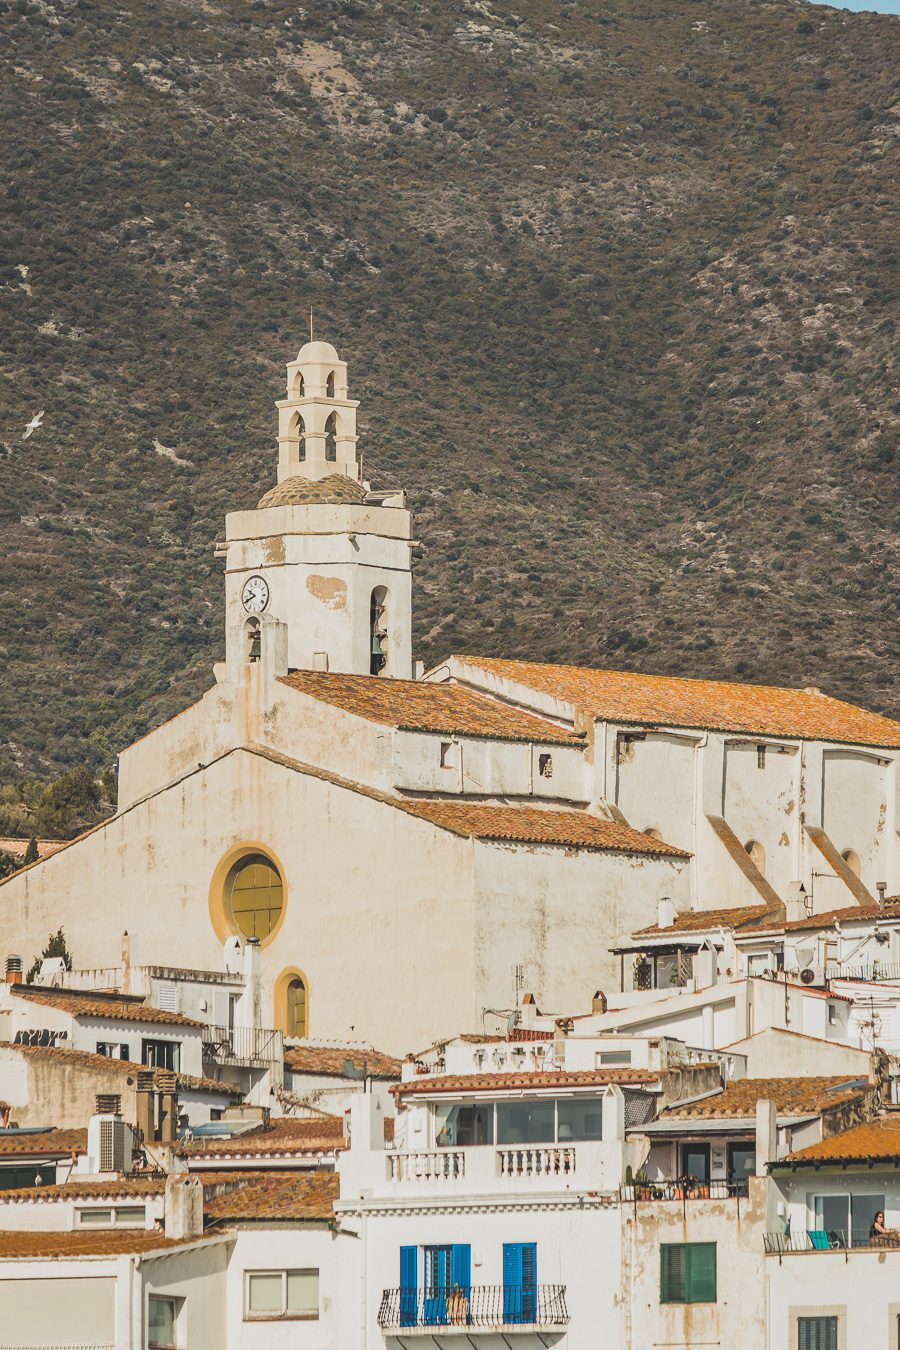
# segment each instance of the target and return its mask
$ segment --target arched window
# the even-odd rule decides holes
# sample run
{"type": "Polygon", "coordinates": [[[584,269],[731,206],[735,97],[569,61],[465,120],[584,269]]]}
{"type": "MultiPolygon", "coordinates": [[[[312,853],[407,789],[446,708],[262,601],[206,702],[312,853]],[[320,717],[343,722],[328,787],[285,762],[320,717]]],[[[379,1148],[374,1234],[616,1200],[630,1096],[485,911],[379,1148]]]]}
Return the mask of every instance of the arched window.
{"type": "Polygon", "coordinates": [[[337,457],[336,437],[337,427],[337,419],[335,413],[331,413],[327,419],[325,425],[325,457],[327,461],[336,461],[337,457]]]}
{"type": "Polygon", "coordinates": [[[295,413],[291,420],[289,434],[291,440],[297,442],[298,452],[298,459],[303,462],[306,457],[305,435],[306,431],[304,419],[299,413],[295,413]]]}
{"type": "Polygon", "coordinates": [[[246,659],[253,664],[261,660],[261,627],[258,619],[252,618],[246,621],[244,628],[246,640],[246,659]]]}
{"type": "Polygon", "coordinates": [[[760,842],[753,840],[749,840],[745,845],[745,850],[750,857],[760,874],[765,875],[765,850],[760,842]]]}
{"type": "Polygon", "coordinates": [[[293,394],[294,398],[301,398],[305,397],[305,381],[302,373],[298,372],[295,378],[293,394]]]}
{"type": "Polygon", "coordinates": [[[370,633],[371,637],[370,650],[370,673],[374,675],[382,674],[386,670],[388,656],[387,609],[387,589],[380,585],[372,591],[370,605],[370,633]]]}
{"type": "Polygon", "coordinates": [[[332,399],[335,395],[335,374],[333,370],[327,377],[326,382],[326,396],[332,399]]]}
{"type": "Polygon", "coordinates": [[[307,992],[304,980],[299,976],[295,976],[288,982],[285,994],[286,998],[284,1031],[286,1036],[302,1038],[308,1034],[308,1021],[307,992]]]}
{"type": "Polygon", "coordinates": [[[239,859],[228,872],[225,888],[225,908],[233,926],[246,937],[267,938],[281,918],[284,900],[283,880],[273,862],[263,854],[249,854],[239,859]]]}
{"type": "Polygon", "coordinates": [[[841,856],[844,861],[851,872],[858,878],[860,877],[860,859],[858,853],[854,850],[849,848],[842,851],[841,856]]]}

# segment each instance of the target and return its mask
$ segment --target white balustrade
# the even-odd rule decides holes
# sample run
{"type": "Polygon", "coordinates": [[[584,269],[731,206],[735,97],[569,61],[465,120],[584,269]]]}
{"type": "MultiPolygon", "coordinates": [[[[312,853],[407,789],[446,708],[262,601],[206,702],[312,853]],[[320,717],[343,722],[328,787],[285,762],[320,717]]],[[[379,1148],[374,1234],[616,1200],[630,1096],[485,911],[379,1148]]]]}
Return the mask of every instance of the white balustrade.
{"type": "Polygon", "coordinates": [[[452,1182],[463,1178],[465,1174],[465,1153],[461,1150],[447,1149],[433,1152],[393,1153],[387,1155],[388,1171],[388,1179],[392,1181],[408,1182],[417,1181],[443,1181],[452,1182]]]}
{"type": "Polygon", "coordinates": [[[497,1154],[500,1176],[517,1179],[537,1177],[554,1177],[574,1174],[576,1165],[576,1151],[574,1147],[558,1146],[532,1146],[530,1147],[509,1147],[497,1149],[497,1154]]]}

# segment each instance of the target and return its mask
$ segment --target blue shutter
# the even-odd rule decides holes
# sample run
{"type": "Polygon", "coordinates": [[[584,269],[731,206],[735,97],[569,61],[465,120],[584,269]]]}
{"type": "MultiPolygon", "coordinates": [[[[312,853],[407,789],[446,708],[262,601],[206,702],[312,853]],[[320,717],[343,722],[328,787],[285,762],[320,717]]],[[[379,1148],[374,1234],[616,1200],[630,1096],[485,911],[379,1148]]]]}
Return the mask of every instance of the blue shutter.
{"type": "Polygon", "coordinates": [[[415,1326],[417,1322],[417,1278],[418,1248],[414,1246],[401,1246],[400,1251],[400,1326],[415,1326]]]}
{"type": "Polygon", "coordinates": [[[537,1297],[536,1243],[513,1243],[504,1245],[503,1253],[504,1311],[504,1322],[517,1324],[531,1324],[536,1321],[537,1297]]]}
{"type": "Polygon", "coordinates": [[[451,1276],[450,1281],[451,1289],[455,1286],[468,1298],[470,1293],[471,1279],[471,1247],[467,1244],[453,1245],[451,1252],[451,1276]]]}

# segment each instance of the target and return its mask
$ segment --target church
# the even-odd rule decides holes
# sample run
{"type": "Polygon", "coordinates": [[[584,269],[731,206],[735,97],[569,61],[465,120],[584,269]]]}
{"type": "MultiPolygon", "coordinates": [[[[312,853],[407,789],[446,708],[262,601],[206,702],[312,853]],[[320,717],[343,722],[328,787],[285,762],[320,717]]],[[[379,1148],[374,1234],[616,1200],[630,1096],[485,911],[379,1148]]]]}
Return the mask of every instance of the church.
{"type": "Polygon", "coordinates": [[[395,1054],[419,1050],[439,1036],[496,1025],[528,989],[544,1010],[572,1010],[624,978],[613,949],[623,936],[688,911],[754,906],[782,922],[796,911],[867,910],[900,889],[900,724],[812,689],[785,689],[455,655],[425,672],[412,659],[411,517],[402,491],[379,491],[363,479],[346,365],[332,346],[315,340],[288,363],[285,396],[278,402],[278,480],[253,509],[231,512],[224,523],[225,653],[200,701],[121,752],[117,814],[0,885],[3,951],[31,956],[61,924],[79,969],[117,965],[125,931],[142,964],[219,970],[235,942],[258,946],[262,1023],[296,1037],[367,1039],[395,1054]]]}

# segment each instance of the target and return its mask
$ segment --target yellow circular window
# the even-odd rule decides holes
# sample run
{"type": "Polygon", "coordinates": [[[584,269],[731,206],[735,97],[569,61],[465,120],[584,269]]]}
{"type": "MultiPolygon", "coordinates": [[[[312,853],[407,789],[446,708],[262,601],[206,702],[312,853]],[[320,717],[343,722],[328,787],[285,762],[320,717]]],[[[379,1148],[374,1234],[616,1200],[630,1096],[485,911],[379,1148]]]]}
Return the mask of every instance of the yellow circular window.
{"type": "Polygon", "coordinates": [[[226,905],[235,927],[246,937],[265,939],[274,929],[280,918],[284,901],[284,890],[282,878],[273,863],[263,854],[250,854],[241,858],[229,871],[225,888],[226,905]]]}

